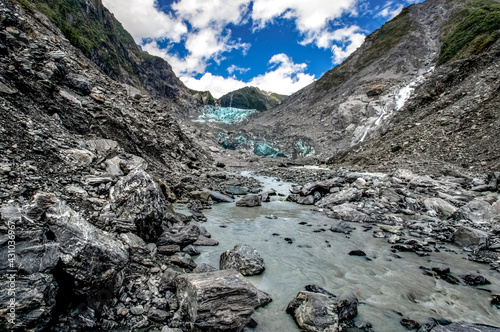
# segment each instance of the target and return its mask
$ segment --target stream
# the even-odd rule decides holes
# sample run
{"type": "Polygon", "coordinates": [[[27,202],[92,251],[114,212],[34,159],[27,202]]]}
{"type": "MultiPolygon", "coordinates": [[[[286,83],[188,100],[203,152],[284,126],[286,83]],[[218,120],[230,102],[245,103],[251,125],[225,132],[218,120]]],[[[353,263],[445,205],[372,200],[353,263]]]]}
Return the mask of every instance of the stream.
{"type": "MultiPolygon", "coordinates": [[[[372,237],[372,230],[364,231],[363,224],[349,223],[356,228],[350,235],[330,232],[329,228],[339,222],[307,207],[284,201],[285,197],[271,196],[272,201],[253,208],[236,207],[234,203],[222,203],[213,205],[212,209],[203,211],[209,221],[203,224],[220,244],[216,247],[198,247],[202,254],[196,258],[196,263],[206,263],[218,268],[220,254],[240,243],[253,245],[265,261],[266,270],[259,276],[247,277],[256,287],[271,294],[274,301],[264,308],[259,308],[253,316],[259,326],[248,331],[299,331],[291,316],[285,313],[286,305],[307,285],[315,283],[338,296],[352,292],[359,300],[357,321],[371,322],[374,330],[380,332],[405,331],[399,322],[403,318],[409,318],[424,324],[429,317],[442,318],[455,322],[463,321],[500,326],[499,310],[490,304],[490,296],[500,291],[500,275],[485,265],[466,260],[461,256],[450,251],[461,249],[452,246],[424,257],[420,257],[413,253],[397,252],[401,258],[396,258],[387,240],[372,237]],[[422,274],[420,267],[450,267],[453,275],[479,274],[487,278],[491,284],[479,288],[461,285],[454,285],[422,274]],[[363,250],[369,258],[347,255],[352,250],[363,250]],[[290,245],[284,238],[291,238],[294,242],[290,245]],[[264,216],[274,215],[278,219],[269,219],[264,216]],[[308,222],[302,226],[300,222],[308,222]]],[[[252,176],[263,184],[263,191],[273,189],[287,196],[290,183],[280,182],[273,178],[253,175],[243,171],[241,175],[252,176]]]]}

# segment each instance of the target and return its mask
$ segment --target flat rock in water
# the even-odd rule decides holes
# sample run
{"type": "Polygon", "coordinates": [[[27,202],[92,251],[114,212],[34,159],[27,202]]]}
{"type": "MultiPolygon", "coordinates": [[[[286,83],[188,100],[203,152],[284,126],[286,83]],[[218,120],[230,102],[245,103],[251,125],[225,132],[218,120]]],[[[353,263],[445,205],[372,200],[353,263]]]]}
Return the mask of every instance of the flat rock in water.
{"type": "Polygon", "coordinates": [[[261,206],[261,197],[258,195],[257,195],[251,194],[253,195],[249,195],[243,196],[237,203],[236,201],[236,206],[241,207],[254,207],[261,206]]]}
{"type": "Polygon", "coordinates": [[[218,202],[222,202],[229,203],[233,202],[233,199],[219,192],[215,191],[208,191],[213,201],[218,202]]]}

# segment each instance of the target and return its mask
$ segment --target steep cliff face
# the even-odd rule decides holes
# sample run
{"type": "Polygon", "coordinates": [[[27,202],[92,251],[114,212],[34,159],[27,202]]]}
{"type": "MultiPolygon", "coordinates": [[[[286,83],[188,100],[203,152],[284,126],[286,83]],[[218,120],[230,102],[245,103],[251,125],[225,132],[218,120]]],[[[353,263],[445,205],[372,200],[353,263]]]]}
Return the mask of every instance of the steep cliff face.
{"type": "Polygon", "coordinates": [[[101,0],[16,0],[28,11],[38,10],[48,17],[63,33],[73,46],[77,47],[105,73],[112,78],[146,91],[154,97],[165,97],[173,100],[180,105],[184,105],[192,100],[189,91],[173,72],[171,66],[161,58],[150,55],[142,50],[134,41],[132,37],[103,5],[101,0]]]}
{"type": "Polygon", "coordinates": [[[323,159],[336,155],[370,140],[375,140],[392,128],[395,118],[406,106],[410,97],[414,95],[417,87],[439,74],[435,67],[451,65],[459,59],[481,54],[490,49],[499,36],[499,2],[495,0],[452,1],[448,0],[429,0],[423,3],[407,7],[395,18],[367,37],[363,45],[341,64],[328,72],[316,82],[289,97],[280,105],[268,112],[255,115],[243,129],[264,135],[289,156],[298,152],[295,142],[299,138],[313,146],[316,157],[323,159]]]}

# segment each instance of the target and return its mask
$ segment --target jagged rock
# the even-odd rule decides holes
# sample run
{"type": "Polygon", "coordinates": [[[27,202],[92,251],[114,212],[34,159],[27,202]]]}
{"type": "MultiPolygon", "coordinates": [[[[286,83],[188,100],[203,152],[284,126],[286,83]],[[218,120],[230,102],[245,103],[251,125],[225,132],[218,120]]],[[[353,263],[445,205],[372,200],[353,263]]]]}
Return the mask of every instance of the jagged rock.
{"type": "Polygon", "coordinates": [[[470,286],[476,286],[492,284],[486,278],[480,275],[469,274],[462,277],[462,279],[465,283],[466,284],[470,286]]]}
{"type": "Polygon", "coordinates": [[[457,220],[468,220],[478,225],[491,223],[495,218],[500,219],[498,213],[488,202],[480,200],[474,200],[459,208],[452,217],[457,220]]]}
{"type": "Polygon", "coordinates": [[[443,217],[448,217],[452,215],[452,214],[458,209],[443,199],[439,198],[429,198],[424,200],[424,203],[425,207],[429,210],[434,210],[439,215],[443,217]]]}
{"type": "Polygon", "coordinates": [[[169,261],[174,264],[178,266],[187,268],[192,269],[196,268],[196,264],[188,253],[182,252],[178,252],[169,257],[169,261]]]}
{"type": "Polygon", "coordinates": [[[343,204],[347,202],[351,202],[359,200],[362,196],[362,191],[356,188],[349,188],[343,190],[339,192],[325,197],[316,203],[316,206],[321,207],[330,207],[335,205],[339,205],[343,204]]]}
{"type": "Polygon", "coordinates": [[[218,246],[219,244],[219,242],[218,241],[211,238],[205,237],[207,236],[200,235],[197,240],[193,243],[193,245],[198,246],[218,246]]]}
{"type": "Polygon", "coordinates": [[[452,240],[454,243],[462,247],[477,246],[481,248],[487,248],[489,244],[489,240],[492,235],[484,231],[467,227],[459,227],[453,235],[452,240]]]}
{"type": "Polygon", "coordinates": [[[200,229],[197,225],[192,224],[182,227],[177,227],[171,228],[161,234],[162,235],[158,238],[157,245],[159,246],[178,245],[182,248],[194,243],[197,241],[200,235],[200,229]]]}
{"type": "Polygon", "coordinates": [[[208,191],[213,201],[218,202],[222,202],[229,203],[234,202],[232,201],[234,200],[227,196],[215,191],[208,191]]]}
{"type": "Polygon", "coordinates": [[[261,200],[259,195],[255,195],[251,194],[253,195],[248,195],[244,196],[238,201],[236,202],[236,206],[243,207],[252,207],[261,206],[261,200]]]}
{"type": "Polygon", "coordinates": [[[257,294],[258,300],[258,304],[256,308],[256,309],[259,308],[264,307],[268,304],[272,302],[272,298],[271,295],[263,291],[257,289],[258,293],[257,294]]]}
{"type": "Polygon", "coordinates": [[[132,233],[124,233],[120,234],[119,238],[122,242],[128,246],[130,259],[135,262],[148,266],[153,265],[152,261],[153,257],[147,247],[143,239],[132,233]]]}
{"type": "Polygon", "coordinates": [[[148,242],[156,242],[162,232],[162,223],[165,213],[166,200],[160,190],[149,174],[140,169],[132,170],[127,176],[121,178],[110,190],[110,200],[112,208],[115,213],[117,218],[122,222],[130,224],[132,229],[135,225],[135,233],[148,242]]]}
{"type": "Polygon", "coordinates": [[[331,227],[330,229],[332,232],[348,234],[352,232],[355,228],[350,226],[345,222],[341,222],[336,225],[331,227]]]}
{"type": "Polygon", "coordinates": [[[157,249],[158,254],[167,255],[171,255],[177,252],[181,251],[181,247],[178,245],[161,245],[163,246],[158,246],[157,249]]]}
{"type": "Polygon", "coordinates": [[[200,273],[213,272],[218,270],[218,269],[208,264],[204,263],[201,263],[197,265],[197,266],[193,271],[193,273],[200,273]]]}
{"type": "Polygon", "coordinates": [[[200,254],[200,253],[193,245],[189,245],[182,249],[183,252],[187,253],[191,256],[201,255],[200,254]]]}
{"type": "Polygon", "coordinates": [[[162,274],[161,278],[160,287],[159,287],[161,291],[170,290],[175,290],[176,288],[176,283],[175,279],[182,273],[176,271],[171,268],[169,268],[162,274]]]}
{"type": "Polygon", "coordinates": [[[232,331],[241,331],[245,325],[249,322],[254,310],[258,305],[258,290],[250,283],[238,272],[234,270],[223,270],[213,272],[189,274],[182,275],[176,278],[177,294],[180,303],[180,307],[186,312],[186,319],[197,327],[203,330],[232,331]]]}
{"type": "Polygon", "coordinates": [[[371,217],[364,213],[357,210],[355,205],[347,203],[340,205],[331,207],[331,210],[325,210],[326,215],[331,218],[336,219],[353,222],[369,222],[373,221],[371,217]]]}
{"type": "Polygon", "coordinates": [[[88,78],[82,75],[74,73],[71,73],[66,76],[66,79],[69,86],[76,90],[79,93],[83,95],[89,95],[92,90],[93,85],[92,84],[88,78]]]}
{"type": "Polygon", "coordinates": [[[246,276],[256,275],[262,273],[265,269],[264,261],[261,256],[257,253],[256,249],[249,245],[243,244],[238,244],[232,249],[225,252],[221,254],[220,259],[220,270],[233,269],[238,270],[242,274],[246,276]]]}
{"type": "Polygon", "coordinates": [[[0,281],[0,300],[3,305],[0,309],[0,325],[7,329],[31,330],[37,332],[43,331],[52,318],[52,312],[56,304],[56,296],[58,289],[57,283],[51,274],[36,273],[25,275],[16,275],[13,287],[9,278],[0,281]],[[12,289],[15,289],[15,302],[10,302],[14,297],[8,292],[12,289]],[[12,312],[10,308],[15,308],[12,312]],[[9,315],[13,313],[14,316],[9,315]]]}
{"type": "Polygon", "coordinates": [[[235,195],[247,195],[248,193],[248,188],[239,186],[227,185],[225,187],[225,191],[230,194],[235,195]]]}
{"type": "Polygon", "coordinates": [[[313,205],[315,201],[315,199],[313,195],[309,195],[307,196],[300,196],[296,201],[296,203],[303,205],[313,205]]]}
{"type": "Polygon", "coordinates": [[[326,331],[337,332],[341,331],[340,324],[346,321],[351,320],[357,315],[357,299],[343,299],[339,301],[332,297],[324,294],[305,291],[300,291],[295,299],[290,302],[286,310],[294,319],[300,329],[310,332],[322,332],[326,331]]]}

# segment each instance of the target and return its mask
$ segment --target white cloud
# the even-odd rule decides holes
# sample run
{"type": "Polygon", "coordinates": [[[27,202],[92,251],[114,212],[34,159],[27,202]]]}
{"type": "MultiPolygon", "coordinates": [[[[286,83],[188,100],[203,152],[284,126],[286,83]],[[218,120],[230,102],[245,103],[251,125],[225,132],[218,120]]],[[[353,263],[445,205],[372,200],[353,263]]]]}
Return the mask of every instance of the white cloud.
{"type": "Polygon", "coordinates": [[[251,69],[249,68],[244,68],[237,66],[233,64],[231,66],[227,68],[228,73],[232,75],[233,73],[237,72],[241,73],[245,73],[249,71],[251,69]]]}
{"type": "MultiPolygon", "coordinates": [[[[374,16],[377,17],[381,17],[389,20],[395,17],[401,12],[405,5],[399,4],[393,7],[393,3],[394,2],[390,1],[385,4],[383,9],[374,16]]],[[[409,2],[417,2],[415,1],[406,1],[409,2]]]]}
{"type": "Polygon", "coordinates": [[[171,16],[159,11],[155,7],[155,0],[103,0],[103,3],[115,16],[123,25],[126,30],[132,35],[136,42],[140,44],[143,38],[163,38],[167,37],[174,42],[179,42],[182,36],[188,32],[187,27],[183,22],[171,16]]]}
{"type": "Polygon", "coordinates": [[[213,0],[209,1],[203,0],[181,0],[181,1],[173,3],[172,7],[176,12],[177,15],[190,23],[193,28],[198,29],[205,28],[211,26],[216,26],[223,27],[230,23],[238,25],[243,21],[248,10],[249,0],[233,0],[229,1],[225,0],[213,0]]]}
{"type": "Polygon", "coordinates": [[[306,74],[307,65],[303,63],[301,64],[295,64],[291,58],[284,54],[276,54],[269,60],[270,70],[264,74],[257,76],[247,82],[240,81],[233,77],[226,78],[208,73],[204,74],[199,80],[189,76],[182,76],[180,77],[184,84],[192,89],[202,91],[209,90],[216,99],[227,93],[239,89],[246,86],[256,86],[262,90],[275,92],[280,94],[289,95],[314,82],[315,78],[314,75],[306,74]]]}

